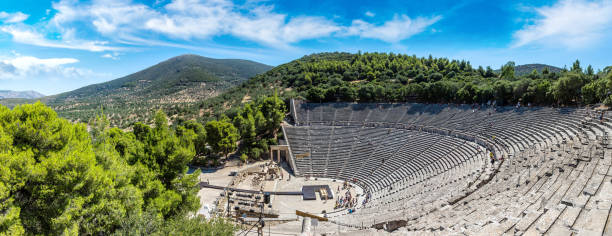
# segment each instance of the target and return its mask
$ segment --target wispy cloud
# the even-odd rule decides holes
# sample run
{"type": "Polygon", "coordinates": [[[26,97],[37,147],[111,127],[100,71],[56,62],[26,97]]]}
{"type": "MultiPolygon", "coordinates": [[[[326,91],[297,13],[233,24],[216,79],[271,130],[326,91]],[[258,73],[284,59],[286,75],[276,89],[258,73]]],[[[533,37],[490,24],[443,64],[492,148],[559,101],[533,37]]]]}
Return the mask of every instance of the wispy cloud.
{"type": "Polygon", "coordinates": [[[95,75],[97,74],[90,70],[73,67],[68,65],[79,62],[79,60],[72,58],[39,58],[31,56],[25,56],[16,54],[9,56],[4,56],[0,57],[0,79],[16,79],[25,80],[35,78],[81,78],[95,75]]]}
{"type": "Polygon", "coordinates": [[[107,46],[108,42],[104,41],[94,41],[80,40],[73,37],[74,33],[73,31],[68,31],[58,40],[54,40],[48,39],[42,34],[26,27],[14,25],[0,27],[0,31],[10,34],[15,42],[43,47],[60,48],[68,49],[85,50],[94,52],[113,51],[123,50],[119,47],[107,46]]]}
{"type": "Polygon", "coordinates": [[[381,25],[375,25],[362,20],[354,20],[351,26],[347,28],[346,35],[356,35],[365,38],[373,38],[392,43],[396,43],[400,41],[411,37],[422,32],[430,26],[442,19],[442,16],[411,18],[405,15],[395,16],[392,20],[385,22],[381,25]]]}
{"type": "Polygon", "coordinates": [[[8,13],[3,11],[0,11],[0,21],[4,22],[5,23],[15,23],[22,22],[29,18],[29,15],[25,14],[21,12],[12,13],[8,13]]]}
{"type": "Polygon", "coordinates": [[[374,17],[375,15],[376,14],[370,11],[366,11],[364,15],[368,17],[374,17]]]}
{"type": "MultiPolygon", "coordinates": [[[[197,45],[194,40],[206,40],[213,41],[216,36],[232,36],[242,40],[255,42],[273,48],[290,48],[292,44],[305,40],[329,37],[343,37],[355,35],[395,43],[424,31],[427,27],[439,20],[439,16],[429,18],[421,17],[414,19],[404,15],[398,16],[380,25],[376,25],[363,20],[354,20],[351,25],[342,25],[327,17],[305,15],[292,17],[275,11],[275,7],[266,1],[249,1],[240,6],[229,0],[174,0],[166,2],[158,2],[153,6],[133,2],[129,0],[101,0],[84,3],[72,0],[62,0],[53,4],[54,14],[43,29],[29,27],[19,24],[4,26],[1,30],[12,35],[15,42],[40,46],[86,50],[97,52],[108,51],[117,51],[123,49],[113,44],[138,46],[138,42],[154,40],[167,42],[170,46],[183,44],[197,45]],[[94,31],[93,37],[99,38],[92,40],[78,40],[73,35],[88,35],[87,31],[94,31]],[[45,38],[53,33],[61,37],[45,38]],[[45,31],[51,31],[48,35],[45,31]]],[[[371,17],[375,16],[371,11],[365,14],[371,17]]]]}
{"type": "Polygon", "coordinates": [[[517,47],[533,44],[556,46],[563,46],[573,48],[578,48],[587,47],[591,44],[599,42],[606,37],[611,37],[610,33],[612,29],[612,1],[608,0],[589,1],[583,0],[562,0],[551,6],[546,6],[532,9],[536,12],[537,17],[529,20],[533,23],[525,25],[523,29],[516,31],[514,34],[515,41],[512,46],[517,47]]]}
{"type": "Polygon", "coordinates": [[[285,47],[292,43],[307,39],[329,36],[340,29],[335,23],[322,17],[310,16],[305,16],[290,18],[284,14],[275,13],[272,6],[261,5],[254,7],[245,13],[241,10],[241,6],[234,5],[231,1],[219,0],[202,2],[189,0],[176,0],[165,6],[166,13],[155,12],[150,19],[146,20],[144,26],[149,30],[163,34],[167,36],[186,40],[195,39],[206,39],[220,35],[231,35],[239,38],[256,42],[273,47],[285,47]]]}
{"type": "Polygon", "coordinates": [[[102,55],[101,57],[104,58],[115,60],[121,59],[118,57],[122,54],[117,52],[113,52],[111,53],[107,53],[102,55]]]}

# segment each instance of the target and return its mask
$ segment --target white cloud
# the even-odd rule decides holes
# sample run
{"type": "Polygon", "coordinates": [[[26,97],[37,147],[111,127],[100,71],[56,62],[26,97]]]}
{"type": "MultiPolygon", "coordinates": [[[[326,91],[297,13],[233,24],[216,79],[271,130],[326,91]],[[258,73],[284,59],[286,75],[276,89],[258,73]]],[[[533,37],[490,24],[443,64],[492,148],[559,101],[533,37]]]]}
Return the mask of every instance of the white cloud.
{"type": "Polygon", "coordinates": [[[106,58],[114,60],[118,60],[120,55],[121,55],[123,54],[116,52],[112,52],[114,53],[108,53],[104,54],[100,57],[105,58],[106,58]]]}
{"type": "Polygon", "coordinates": [[[374,17],[375,15],[376,14],[370,11],[366,11],[364,15],[368,17],[374,17]]]}
{"type": "MultiPolygon", "coordinates": [[[[83,21],[89,24],[99,33],[112,38],[116,41],[133,41],[130,39],[148,39],[155,37],[152,33],[160,34],[173,39],[188,41],[199,39],[210,39],[216,36],[229,35],[242,39],[256,42],[273,47],[287,47],[292,44],[303,40],[334,36],[358,35],[362,37],[379,39],[389,42],[396,42],[410,37],[425,30],[428,26],[438,21],[440,17],[425,18],[421,17],[412,19],[407,16],[396,17],[380,26],[373,25],[362,20],[355,20],[351,26],[342,26],[327,18],[316,16],[304,16],[290,17],[285,14],[276,13],[273,6],[264,1],[247,1],[243,6],[234,4],[231,0],[173,0],[160,8],[152,8],[146,5],[118,0],[95,0],[89,4],[80,4],[76,1],[64,0],[52,6],[59,12],[53,17],[52,22],[58,27],[62,27],[76,21],[83,21]]],[[[374,16],[373,12],[366,12],[367,15],[374,16]]]]}
{"type": "Polygon", "coordinates": [[[0,13],[0,21],[2,21],[5,23],[17,23],[25,21],[30,16],[21,12],[11,13],[9,13],[2,11],[0,13]]]}
{"type": "MultiPolygon", "coordinates": [[[[230,0],[170,0],[166,2],[156,2],[154,7],[128,0],[93,0],[89,2],[82,2],[75,0],[61,0],[52,4],[55,13],[49,20],[35,26],[31,26],[19,23],[0,26],[0,31],[10,34],[15,42],[37,46],[105,52],[101,57],[110,58],[117,58],[111,53],[125,49],[112,44],[128,46],[145,46],[139,42],[164,41],[169,45],[186,44],[195,45],[196,40],[207,40],[214,41],[215,36],[232,36],[243,40],[255,42],[274,48],[290,48],[292,44],[305,40],[329,37],[342,37],[356,35],[366,38],[372,38],[394,43],[422,32],[429,26],[439,20],[440,17],[425,18],[421,17],[412,19],[404,14],[380,25],[376,25],[362,20],[354,20],[350,26],[343,26],[326,17],[304,15],[292,17],[274,11],[274,6],[267,1],[249,0],[238,6],[230,0]],[[83,37],[103,39],[85,40],[83,37]]],[[[374,17],[373,12],[365,12],[367,16],[374,17]]]]}
{"type": "Polygon", "coordinates": [[[219,0],[202,2],[195,0],[176,0],[171,3],[164,6],[168,13],[164,14],[159,13],[150,19],[147,19],[144,26],[149,30],[167,35],[174,38],[188,39],[197,38],[207,38],[218,34],[225,31],[224,28],[228,22],[233,21],[237,15],[232,12],[234,6],[230,1],[219,0]]]}
{"type": "Polygon", "coordinates": [[[122,50],[122,48],[117,47],[107,46],[108,42],[102,41],[90,41],[75,39],[74,36],[74,31],[70,30],[66,31],[61,40],[51,40],[46,38],[41,34],[33,30],[21,26],[11,25],[9,26],[4,26],[0,27],[0,31],[10,34],[15,42],[32,45],[45,47],[60,48],[82,50],[86,50],[94,52],[113,51],[122,50]]]}
{"type": "Polygon", "coordinates": [[[289,44],[304,40],[329,36],[331,33],[339,31],[341,28],[323,18],[313,17],[302,17],[294,18],[285,23],[285,15],[269,14],[271,15],[260,15],[255,18],[237,18],[229,29],[232,34],[239,37],[273,46],[278,46],[283,47],[289,44]]]}
{"type": "Polygon", "coordinates": [[[579,0],[562,0],[553,5],[534,9],[538,17],[531,20],[533,23],[527,25],[522,29],[514,33],[515,42],[513,43],[513,47],[518,47],[533,44],[564,46],[572,48],[577,48],[586,47],[590,44],[595,43],[607,36],[612,29],[612,1],[608,0],[591,1],[579,0]]]}
{"type": "Polygon", "coordinates": [[[73,67],[67,65],[73,64],[79,62],[79,60],[72,58],[49,58],[43,59],[31,56],[24,56],[17,54],[7,57],[0,58],[0,79],[24,79],[24,80],[36,78],[54,79],[57,78],[80,78],[89,76],[95,74],[92,71],[73,67]]]}
{"type": "Polygon", "coordinates": [[[289,44],[303,40],[327,36],[341,29],[336,24],[321,17],[304,16],[288,19],[287,15],[274,13],[272,7],[264,6],[254,7],[247,13],[242,12],[231,1],[218,0],[203,2],[195,0],[176,0],[165,6],[169,14],[164,14],[157,18],[146,21],[146,27],[153,31],[163,33],[172,37],[185,39],[200,38],[207,38],[218,35],[230,35],[276,47],[283,47],[289,44]]]}
{"type": "Polygon", "coordinates": [[[385,22],[381,25],[378,26],[361,20],[354,20],[351,26],[347,28],[345,35],[356,35],[365,38],[373,38],[392,43],[396,43],[400,41],[411,37],[422,32],[430,26],[438,21],[443,17],[439,16],[435,16],[430,18],[422,17],[415,18],[413,19],[405,15],[395,16],[392,20],[385,22]]]}

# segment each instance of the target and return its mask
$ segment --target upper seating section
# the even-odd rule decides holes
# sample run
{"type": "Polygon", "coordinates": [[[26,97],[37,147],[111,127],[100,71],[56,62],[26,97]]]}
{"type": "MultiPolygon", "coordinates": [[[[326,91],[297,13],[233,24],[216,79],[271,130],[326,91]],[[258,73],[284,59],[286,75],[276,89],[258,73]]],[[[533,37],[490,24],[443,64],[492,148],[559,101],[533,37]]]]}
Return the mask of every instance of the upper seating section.
{"type": "Polygon", "coordinates": [[[544,120],[552,121],[560,117],[564,120],[574,120],[583,118],[586,114],[583,109],[570,108],[526,107],[517,108],[512,106],[498,107],[457,104],[424,104],[416,103],[394,104],[360,103],[306,103],[299,101],[294,103],[297,117],[295,125],[311,125],[318,124],[331,125],[335,124],[348,125],[357,125],[365,123],[404,124],[411,124],[444,128],[455,130],[476,125],[489,120],[495,121],[512,115],[520,117],[528,114],[545,115],[544,120]]]}
{"type": "Polygon", "coordinates": [[[297,118],[295,122],[297,126],[321,125],[334,126],[357,126],[392,127],[429,127],[464,134],[482,139],[491,140],[504,147],[521,150],[545,140],[553,139],[557,141],[573,136],[578,131],[578,127],[587,115],[584,109],[568,108],[530,107],[499,107],[451,104],[421,104],[417,103],[395,104],[383,104],[367,103],[363,104],[351,103],[305,103],[297,101],[295,107],[297,118]]]}

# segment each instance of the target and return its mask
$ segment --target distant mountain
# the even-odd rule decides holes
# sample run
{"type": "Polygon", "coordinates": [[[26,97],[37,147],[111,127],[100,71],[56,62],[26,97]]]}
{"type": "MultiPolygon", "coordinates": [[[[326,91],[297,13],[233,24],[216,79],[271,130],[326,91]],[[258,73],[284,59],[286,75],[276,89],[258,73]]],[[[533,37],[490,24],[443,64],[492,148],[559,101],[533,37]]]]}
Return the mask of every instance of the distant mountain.
{"type": "Polygon", "coordinates": [[[11,98],[15,98],[34,99],[46,96],[42,94],[35,91],[18,91],[4,90],[0,90],[0,99],[11,98]]]}
{"type": "MultiPolygon", "coordinates": [[[[551,72],[559,73],[564,69],[557,67],[553,66],[544,64],[540,64],[534,63],[536,64],[528,64],[515,66],[515,74],[516,76],[520,76],[525,75],[531,73],[534,69],[541,73],[544,68],[549,68],[547,69],[551,72]]],[[[501,70],[496,70],[495,73],[500,73],[501,70]]]]}
{"type": "MultiPolygon", "coordinates": [[[[112,124],[121,127],[137,121],[147,122],[157,109],[163,109],[171,116],[178,114],[196,116],[198,111],[184,111],[185,107],[207,98],[213,97],[230,88],[240,84],[249,78],[269,70],[271,66],[247,60],[231,59],[215,59],[192,55],[181,55],[167,60],[146,69],[124,77],[103,83],[91,85],[69,92],[43,98],[42,101],[56,110],[61,116],[73,120],[86,121],[93,117],[103,106],[105,114],[110,116],[112,124]]],[[[182,118],[174,116],[173,119],[182,118]]]]}

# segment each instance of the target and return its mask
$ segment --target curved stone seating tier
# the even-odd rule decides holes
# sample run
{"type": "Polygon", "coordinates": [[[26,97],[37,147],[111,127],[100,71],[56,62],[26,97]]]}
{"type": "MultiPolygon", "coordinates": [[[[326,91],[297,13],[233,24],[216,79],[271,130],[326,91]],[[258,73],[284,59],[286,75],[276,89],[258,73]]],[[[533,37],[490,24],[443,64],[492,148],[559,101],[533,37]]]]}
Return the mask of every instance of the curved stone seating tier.
{"type": "MultiPolygon", "coordinates": [[[[595,141],[584,142],[587,137],[576,137],[557,147],[541,149],[535,148],[524,151],[502,165],[499,172],[487,188],[482,188],[454,205],[441,208],[434,212],[415,219],[407,224],[409,232],[424,232],[442,234],[497,235],[501,234],[552,235],[609,235],[610,231],[606,231],[606,220],[609,219],[612,200],[612,177],[610,177],[612,160],[612,151],[595,141]]],[[[606,129],[594,127],[600,132],[606,133],[606,129]]]]}
{"type": "Polygon", "coordinates": [[[302,176],[323,177],[353,181],[371,195],[370,202],[357,206],[357,211],[351,214],[339,212],[331,216],[331,221],[340,225],[358,228],[371,226],[377,223],[396,220],[407,220],[406,227],[399,229],[407,234],[479,234],[483,235],[512,234],[597,234],[612,233],[608,228],[612,193],[612,154],[607,148],[611,120],[607,115],[601,123],[598,116],[583,109],[572,108],[522,107],[479,107],[470,105],[440,104],[372,104],[332,103],[316,104],[297,102],[295,106],[295,126],[284,126],[293,155],[311,153],[307,157],[295,159],[296,167],[302,176]],[[493,165],[489,160],[489,152],[493,152],[497,158],[505,158],[493,165]]]}
{"type": "MultiPolygon", "coordinates": [[[[311,155],[295,160],[299,172],[306,176],[354,180],[367,191],[373,192],[389,186],[397,181],[408,178],[412,172],[416,172],[425,168],[442,172],[462,163],[474,156],[469,152],[463,153],[464,146],[469,145],[465,140],[437,134],[406,129],[359,127],[348,127],[308,126],[306,127],[285,127],[288,142],[291,147],[294,156],[309,153],[311,155]]],[[[473,145],[469,150],[474,154],[477,148],[473,145]]]]}

